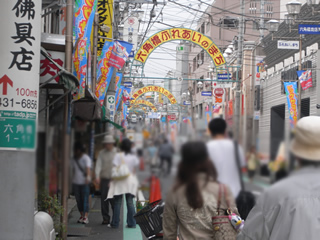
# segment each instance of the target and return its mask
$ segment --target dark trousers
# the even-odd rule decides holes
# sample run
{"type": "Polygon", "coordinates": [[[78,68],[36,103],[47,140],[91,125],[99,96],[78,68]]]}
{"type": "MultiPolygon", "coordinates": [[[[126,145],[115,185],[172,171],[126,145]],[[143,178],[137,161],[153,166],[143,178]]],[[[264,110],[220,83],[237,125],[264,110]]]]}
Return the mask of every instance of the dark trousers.
{"type": "Polygon", "coordinates": [[[109,212],[109,206],[110,204],[113,211],[113,206],[112,201],[111,199],[105,200],[106,199],[108,194],[109,188],[110,179],[101,179],[100,183],[101,201],[101,211],[103,219],[103,221],[107,221],[110,222],[111,218],[109,212]]]}
{"type": "Polygon", "coordinates": [[[163,167],[164,161],[167,161],[167,166],[168,164],[167,169],[167,174],[170,174],[171,170],[172,162],[172,157],[160,157],[161,162],[160,163],[160,169],[164,168],[163,167]]]}

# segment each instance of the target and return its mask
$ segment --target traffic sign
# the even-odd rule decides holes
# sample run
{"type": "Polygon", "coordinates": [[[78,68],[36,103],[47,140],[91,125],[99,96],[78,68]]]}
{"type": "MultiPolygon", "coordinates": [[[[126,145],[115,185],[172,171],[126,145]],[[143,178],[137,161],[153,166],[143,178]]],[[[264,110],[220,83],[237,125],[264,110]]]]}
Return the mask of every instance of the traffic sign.
{"type": "Polygon", "coordinates": [[[27,11],[25,5],[20,1],[13,7],[10,1],[2,4],[2,9],[8,9],[8,11],[2,11],[2,17],[8,21],[2,26],[2,30],[0,36],[0,52],[1,56],[0,69],[0,143],[0,150],[28,150],[34,151],[36,148],[36,139],[38,112],[39,90],[40,48],[41,24],[40,18],[41,4],[36,1],[30,1],[32,5],[27,11]]]}
{"type": "Polygon", "coordinates": [[[212,91],[202,91],[201,94],[203,96],[212,96],[212,91]]]}
{"type": "Polygon", "coordinates": [[[222,97],[224,93],[224,89],[222,88],[216,88],[215,90],[214,88],[214,93],[216,97],[222,97]]]}

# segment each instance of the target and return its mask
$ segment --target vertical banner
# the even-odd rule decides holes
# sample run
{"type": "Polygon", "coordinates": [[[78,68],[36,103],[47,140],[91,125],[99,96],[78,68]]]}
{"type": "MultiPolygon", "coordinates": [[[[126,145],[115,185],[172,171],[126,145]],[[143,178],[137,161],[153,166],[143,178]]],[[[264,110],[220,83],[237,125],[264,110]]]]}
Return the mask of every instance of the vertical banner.
{"type": "MultiPolygon", "coordinates": [[[[84,21],[88,18],[85,26],[83,35],[79,35],[79,38],[77,39],[78,34],[82,33],[82,26],[83,22],[80,21],[79,26],[81,31],[78,33],[77,29],[74,30],[74,34],[76,34],[76,38],[75,49],[73,56],[73,60],[74,64],[75,72],[76,75],[79,80],[80,85],[76,95],[73,98],[78,99],[84,97],[85,91],[85,87],[88,76],[88,55],[90,46],[91,34],[93,25],[94,17],[97,5],[97,0],[93,0],[95,1],[87,8],[81,7],[78,9],[84,9],[82,10],[85,20],[84,21]]],[[[76,24],[79,17],[76,11],[76,24]]],[[[86,3],[90,2],[90,0],[87,0],[86,3]]]]}
{"type": "Polygon", "coordinates": [[[285,92],[286,90],[287,101],[288,105],[289,115],[290,124],[292,128],[294,127],[297,121],[298,115],[298,110],[297,103],[298,105],[297,88],[297,82],[284,82],[285,92]]]}
{"type": "Polygon", "coordinates": [[[110,57],[109,63],[109,66],[112,66],[118,69],[121,69],[124,65],[132,49],[133,45],[130,43],[123,41],[115,41],[113,47],[112,53],[110,57]]]}
{"type": "Polygon", "coordinates": [[[98,57],[101,53],[105,42],[109,42],[112,41],[113,36],[112,35],[113,29],[112,29],[113,9],[113,0],[98,0],[98,6],[97,10],[99,15],[99,26],[107,26],[109,29],[109,31],[102,31],[103,28],[100,27],[98,30],[98,35],[101,37],[105,37],[103,38],[99,38],[98,41],[98,57]]]}
{"type": "Polygon", "coordinates": [[[117,89],[115,97],[116,101],[115,99],[115,110],[116,112],[120,104],[124,88],[123,86],[119,86],[121,87],[117,89]]]}
{"type": "Polygon", "coordinates": [[[102,105],[103,105],[104,99],[111,80],[114,68],[108,66],[108,61],[109,61],[112,49],[113,43],[106,42],[104,46],[101,54],[98,59],[97,76],[96,96],[101,104],[102,105]]]}
{"type": "Polygon", "coordinates": [[[1,1],[0,19],[2,23],[0,38],[0,56],[1,54],[0,75],[0,149],[12,150],[25,149],[34,151],[36,148],[36,137],[38,113],[38,108],[40,57],[41,19],[41,1],[32,0],[28,1],[28,8],[25,2],[17,0],[1,1]]]}
{"type": "Polygon", "coordinates": [[[123,101],[124,103],[130,100],[131,98],[130,94],[131,92],[131,88],[125,87],[124,86],[123,95],[123,101]]]}
{"type": "MultiPolygon", "coordinates": [[[[115,105],[115,96],[113,95],[107,95],[106,99],[107,105],[107,109],[109,110],[110,114],[110,119],[113,123],[114,121],[115,105]]],[[[110,129],[113,129],[113,125],[111,124],[109,124],[110,129]]]]}
{"type": "Polygon", "coordinates": [[[212,118],[212,113],[209,109],[209,111],[206,111],[205,114],[205,119],[206,125],[207,127],[212,118]]]}
{"type": "Polygon", "coordinates": [[[297,71],[297,72],[301,86],[302,90],[305,90],[311,87],[312,87],[312,71],[310,70],[300,70],[302,71],[297,71]]]}

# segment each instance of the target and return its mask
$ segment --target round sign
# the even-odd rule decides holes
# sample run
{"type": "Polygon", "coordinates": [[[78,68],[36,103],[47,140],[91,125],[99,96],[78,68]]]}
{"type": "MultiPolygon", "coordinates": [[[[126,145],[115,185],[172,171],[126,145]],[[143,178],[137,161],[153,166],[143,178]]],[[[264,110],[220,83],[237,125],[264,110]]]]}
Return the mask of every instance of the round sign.
{"type": "Polygon", "coordinates": [[[128,18],[128,21],[129,25],[133,25],[135,23],[135,19],[133,18],[128,18]]]}
{"type": "Polygon", "coordinates": [[[222,88],[216,88],[214,91],[215,96],[218,97],[222,97],[224,93],[224,89],[222,88]]]}

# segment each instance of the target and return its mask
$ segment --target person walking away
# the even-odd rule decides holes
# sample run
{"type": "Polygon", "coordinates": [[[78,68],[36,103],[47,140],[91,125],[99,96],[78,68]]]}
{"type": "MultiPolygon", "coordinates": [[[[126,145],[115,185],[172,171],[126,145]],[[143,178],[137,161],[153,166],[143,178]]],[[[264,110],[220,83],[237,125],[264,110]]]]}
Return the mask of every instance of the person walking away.
{"type": "Polygon", "coordinates": [[[91,168],[92,162],[89,156],[85,152],[85,146],[80,142],[76,142],[74,146],[74,158],[72,162],[73,170],[73,177],[72,181],[73,185],[73,189],[75,196],[77,204],[78,209],[81,215],[78,221],[78,223],[88,224],[89,222],[88,216],[89,208],[89,199],[90,189],[89,185],[91,180],[91,168]]]}
{"type": "Polygon", "coordinates": [[[171,171],[172,161],[172,157],[174,153],[174,150],[172,146],[168,141],[167,139],[164,139],[163,144],[160,145],[159,150],[160,164],[160,169],[164,168],[163,167],[164,161],[168,162],[167,163],[167,174],[169,175],[171,171]]]}
{"type": "Polygon", "coordinates": [[[120,221],[120,213],[123,194],[126,198],[127,210],[127,228],[136,228],[136,222],[134,218],[135,213],[135,207],[133,203],[133,199],[137,193],[138,187],[138,180],[136,176],[136,169],[139,164],[139,160],[135,154],[132,154],[132,143],[129,139],[125,138],[120,145],[121,152],[116,154],[113,160],[114,166],[118,167],[122,164],[126,164],[129,169],[130,174],[127,178],[120,180],[112,180],[110,186],[110,187],[107,199],[113,199],[114,207],[112,221],[108,226],[114,228],[118,228],[120,221]]]}
{"type": "Polygon", "coordinates": [[[157,162],[157,149],[155,145],[151,140],[149,143],[149,145],[147,149],[148,156],[151,167],[152,167],[156,166],[157,162]]]}
{"type": "MultiPolygon", "coordinates": [[[[217,174],[216,169],[213,163],[209,158],[208,152],[205,143],[196,141],[198,142],[189,142],[184,144],[181,149],[181,161],[178,168],[177,179],[173,187],[167,196],[163,216],[163,231],[165,240],[176,240],[179,228],[179,239],[200,240],[215,239],[214,229],[212,223],[212,217],[218,216],[217,206],[220,193],[219,189],[221,185],[217,182],[217,174]]],[[[227,186],[226,186],[230,209],[237,214],[234,199],[231,192],[227,186]]],[[[226,211],[227,208],[225,198],[221,199],[221,210],[226,211]]]]}
{"type": "MultiPolygon", "coordinates": [[[[240,178],[236,160],[235,151],[235,142],[227,137],[226,133],[227,125],[225,120],[221,118],[215,118],[210,121],[209,126],[208,125],[211,135],[212,139],[207,143],[207,146],[210,158],[213,162],[216,167],[218,175],[218,182],[225,184],[230,187],[232,193],[235,198],[239,195],[241,188],[240,178]]],[[[240,163],[241,168],[246,166],[244,153],[242,147],[238,145],[238,151],[240,163]]]]}
{"type": "Polygon", "coordinates": [[[319,182],[320,170],[320,117],[316,116],[310,116],[300,119],[297,123],[295,129],[295,134],[290,147],[291,152],[299,164],[299,169],[291,174],[285,179],[283,179],[270,187],[261,194],[256,205],[250,213],[244,227],[236,240],[251,240],[255,239],[264,240],[278,240],[282,239],[291,240],[299,240],[303,239],[314,240],[318,240],[320,235],[319,219],[320,207],[320,186],[319,182]]]}
{"type": "Polygon", "coordinates": [[[255,147],[253,146],[252,146],[249,153],[247,155],[247,160],[248,176],[250,180],[251,184],[253,181],[253,179],[255,175],[257,168],[258,162],[258,158],[255,147]]]}
{"type": "Polygon", "coordinates": [[[109,189],[109,185],[111,180],[111,176],[113,164],[113,160],[115,156],[116,152],[116,150],[114,146],[115,142],[114,138],[110,135],[106,135],[103,140],[104,148],[104,149],[99,152],[98,158],[97,160],[95,169],[96,179],[97,184],[100,185],[101,199],[101,211],[103,219],[102,225],[103,224],[110,224],[111,216],[110,218],[109,209],[109,203],[112,207],[113,204],[109,201],[111,200],[105,200],[107,197],[109,189]]]}

